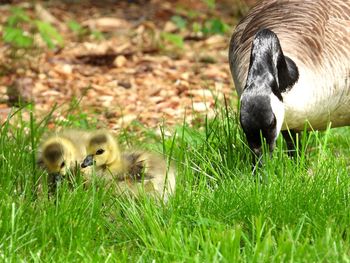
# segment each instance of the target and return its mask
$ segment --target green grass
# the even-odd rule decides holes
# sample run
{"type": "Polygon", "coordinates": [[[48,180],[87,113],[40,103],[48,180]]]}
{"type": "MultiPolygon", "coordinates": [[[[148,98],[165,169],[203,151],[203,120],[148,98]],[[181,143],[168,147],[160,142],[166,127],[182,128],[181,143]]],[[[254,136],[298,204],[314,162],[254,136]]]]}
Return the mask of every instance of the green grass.
{"type": "MultiPolygon", "coordinates": [[[[46,174],[35,167],[35,151],[40,137],[45,130],[45,122],[32,118],[28,123],[20,118],[13,124],[7,122],[1,127],[0,148],[0,256],[2,261],[51,262],[350,262],[350,193],[349,162],[350,128],[344,128],[312,133],[304,136],[301,157],[296,160],[288,159],[282,139],[278,140],[277,148],[272,158],[265,160],[265,167],[256,173],[263,179],[257,181],[252,176],[249,151],[245,145],[244,137],[234,113],[223,111],[213,120],[207,120],[202,127],[192,128],[182,126],[176,127],[176,137],[165,138],[150,146],[172,154],[177,163],[178,173],[176,193],[166,205],[144,197],[136,201],[116,195],[94,184],[88,190],[79,185],[72,189],[63,184],[56,196],[48,197],[44,182],[42,192],[36,190],[40,181],[45,182],[46,174]]],[[[150,141],[155,137],[149,132],[150,141]]]]}

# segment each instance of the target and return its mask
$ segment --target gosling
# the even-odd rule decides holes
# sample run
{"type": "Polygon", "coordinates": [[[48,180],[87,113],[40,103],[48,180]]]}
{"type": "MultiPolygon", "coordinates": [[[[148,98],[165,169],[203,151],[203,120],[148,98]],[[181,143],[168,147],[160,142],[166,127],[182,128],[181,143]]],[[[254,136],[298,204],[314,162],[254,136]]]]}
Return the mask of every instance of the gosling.
{"type": "MultiPolygon", "coordinates": [[[[48,181],[51,189],[55,189],[58,183],[67,175],[75,175],[80,167],[80,165],[86,155],[86,147],[88,139],[88,133],[80,130],[65,130],[60,132],[50,135],[43,139],[39,147],[38,154],[38,164],[42,166],[49,174],[48,181]]],[[[88,169],[82,169],[82,173],[88,173],[88,169]]]]}
{"type": "Polygon", "coordinates": [[[154,195],[162,198],[166,201],[169,195],[173,192],[175,185],[175,172],[172,166],[168,167],[167,163],[162,157],[155,154],[143,151],[137,151],[121,152],[117,142],[113,136],[108,131],[99,131],[92,134],[87,145],[87,155],[80,167],[85,168],[95,164],[96,174],[104,179],[108,182],[117,182],[117,190],[130,192],[135,195],[139,194],[141,189],[148,194],[154,195]]]}

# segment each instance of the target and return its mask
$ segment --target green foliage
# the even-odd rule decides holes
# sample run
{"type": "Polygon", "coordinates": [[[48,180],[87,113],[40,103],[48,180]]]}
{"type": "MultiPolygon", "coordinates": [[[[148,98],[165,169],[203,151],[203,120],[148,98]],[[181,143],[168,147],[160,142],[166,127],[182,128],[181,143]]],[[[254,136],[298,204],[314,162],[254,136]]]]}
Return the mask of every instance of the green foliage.
{"type": "Polygon", "coordinates": [[[3,41],[6,43],[12,44],[14,47],[21,48],[27,48],[32,47],[33,43],[33,36],[27,35],[22,29],[13,27],[5,27],[3,33],[3,41]]]}
{"type": "Polygon", "coordinates": [[[68,26],[71,31],[76,35],[79,41],[82,41],[85,37],[89,36],[93,36],[94,39],[100,40],[104,39],[104,34],[96,30],[92,30],[92,32],[89,28],[81,26],[79,23],[73,20],[71,20],[68,22],[68,26]]]}
{"type": "Polygon", "coordinates": [[[105,38],[104,34],[101,32],[97,30],[92,30],[90,33],[93,38],[97,40],[104,40],[105,38]]]}
{"type": "Polygon", "coordinates": [[[82,129],[90,129],[94,127],[96,127],[97,122],[97,118],[89,118],[89,114],[88,113],[83,111],[80,105],[80,103],[84,96],[80,98],[73,97],[71,101],[67,110],[63,113],[65,118],[60,120],[56,121],[56,125],[58,126],[69,127],[74,127],[82,129]]]}
{"type": "Polygon", "coordinates": [[[166,41],[172,44],[177,47],[182,48],[183,48],[184,44],[184,41],[182,36],[178,34],[163,32],[162,31],[161,36],[165,41],[166,41]]]}
{"type": "Polygon", "coordinates": [[[211,19],[205,22],[205,23],[201,30],[205,34],[222,34],[226,33],[229,29],[229,26],[219,19],[217,18],[213,19],[211,19]]]}
{"type": "Polygon", "coordinates": [[[209,8],[214,9],[216,5],[216,0],[203,0],[209,8]]]}
{"type": "MultiPolygon", "coordinates": [[[[195,35],[200,37],[213,35],[218,34],[224,34],[228,32],[229,26],[225,22],[218,18],[208,18],[204,19],[197,11],[190,10],[190,11],[182,9],[179,6],[176,11],[176,15],[172,16],[170,21],[175,25],[177,30],[173,30],[176,32],[162,32],[160,36],[162,41],[169,43],[175,47],[182,49],[184,46],[184,35],[191,33],[195,33],[195,35]]],[[[210,1],[205,1],[211,9],[215,7],[215,1],[210,1]]]]}
{"type": "Polygon", "coordinates": [[[229,29],[228,25],[218,18],[214,18],[205,20],[204,22],[200,22],[195,19],[190,23],[187,19],[181,16],[176,15],[171,18],[171,21],[175,24],[178,29],[183,30],[191,24],[191,28],[194,33],[202,33],[205,35],[221,34],[225,34],[229,29]]]}
{"type": "Polygon", "coordinates": [[[15,48],[29,48],[33,47],[34,41],[34,35],[37,31],[43,40],[49,48],[54,48],[58,45],[59,46],[63,46],[63,38],[53,26],[46,22],[41,21],[30,18],[23,9],[15,7],[11,9],[11,16],[8,17],[4,31],[2,37],[3,41],[11,45],[15,48]]]}
{"type": "Polygon", "coordinates": [[[12,27],[16,27],[18,24],[23,23],[29,23],[31,22],[31,18],[27,15],[23,9],[17,7],[13,7],[10,11],[11,11],[11,15],[7,20],[7,26],[12,27]]]}
{"type": "Polygon", "coordinates": [[[195,33],[200,33],[202,30],[202,25],[199,23],[198,22],[194,22],[192,25],[192,31],[195,33]]]}
{"type": "Polygon", "coordinates": [[[26,14],[24,10],[20,8],[15,7],[11,9],[11,16],[7,19],[2,38],[5,43],[7,43],[11,44],[15,47],[22,48],[28,48],[32,46],[33,44],[33,36],[22,29],[21,26],[24,23],[31,23],[31,21],[30,17],[26,14]]]}
{"type": "Polygon", "coordinates": [[[77,22],[73,20],[71,20],[68,22],[68,26],[70,29],[71,30],[77,34],[84,34],[85,32],[84,33],[84,28],[77,22]]]}
{"type": "Polygon", "coordinates": [[[176,15],[171,17],[171,21],[180,29],[182,29],[186,28],[187,24],[187,19],[186,21],[183,17],[176,15]]]}
{"type": "Polygon", "coordinates": [[[45,42],[50,49],[51,47],[51,49],[56,47],[56,45],[62,46],[63,44],[63,39],[62,37],[55,28],[48,23],[37,20],[35,22],[37,29],[40,34],[42,38],[45,42]]]}

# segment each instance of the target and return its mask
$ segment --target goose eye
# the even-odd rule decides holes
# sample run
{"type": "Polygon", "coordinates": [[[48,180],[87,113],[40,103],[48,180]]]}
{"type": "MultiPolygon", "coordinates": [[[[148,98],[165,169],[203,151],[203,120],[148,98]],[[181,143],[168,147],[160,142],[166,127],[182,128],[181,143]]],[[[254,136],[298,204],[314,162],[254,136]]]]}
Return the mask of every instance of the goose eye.
{"type": "Polygon", "coordinates": [[[273,121],[270,123],[269,128],[271,129],[275,128],[276,124],[276,118],[274,117],[273,121]]]}
{"type": "Polygon", "coordinates": [[[96,151],[96,155],[100,155],[104,153],[104,150],[102,149],[100,149],[96,151]]]}
{"type": "Polygon", "coordinates": [[[60,167],[63,168],[65,166],[65,162],[64,161],[62,162],[60,167]]]}

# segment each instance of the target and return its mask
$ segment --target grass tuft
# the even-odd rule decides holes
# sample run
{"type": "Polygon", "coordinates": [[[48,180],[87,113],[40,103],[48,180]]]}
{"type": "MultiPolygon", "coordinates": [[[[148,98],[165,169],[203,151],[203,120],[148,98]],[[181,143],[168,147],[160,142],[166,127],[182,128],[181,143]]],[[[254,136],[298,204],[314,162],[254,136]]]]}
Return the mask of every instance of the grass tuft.
{"type": "MultiPolygon", "coordinates": [[[[122,196],[117,196],[96,182],[87,188],[78,182],[73,188],[63,182],[55,196],[50,196],[45,183],[47,175],[36,166],[35,152],[47,123],[46,119],[36,120],[32,114],[27,122],[21,116],[21,112],[30,108],[20,110],[9,120],[0,127],[0,258],[5,261],[66,262],[134,262],[139,261],[152,262],[349,262],[350,236],[348,228],[350,221],[349,147],[350,128],[333,129],[323,132],[303,133],[299,157],[294,159],[288,158],[283,140],[279,138],[273,157],[264,159],[264,167],[257,172],[264,180],[255,180],[251,170],[251,157],[235,112],[227,106],[219,109],[215,118],[206,119],[202,127],[192,128],[185,125],[178,126],[172,136],[168,137],[163,132],[160,140],[150,131],[147,139],[152,142],[148,147],[165,153],[175,162],[178,172],[176,194],[165,204],[144,196],[137,200],[122,196]]],[[[127,132],[123,132],[123,141],[128,141],[127,132]]]]}

